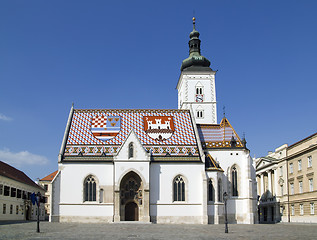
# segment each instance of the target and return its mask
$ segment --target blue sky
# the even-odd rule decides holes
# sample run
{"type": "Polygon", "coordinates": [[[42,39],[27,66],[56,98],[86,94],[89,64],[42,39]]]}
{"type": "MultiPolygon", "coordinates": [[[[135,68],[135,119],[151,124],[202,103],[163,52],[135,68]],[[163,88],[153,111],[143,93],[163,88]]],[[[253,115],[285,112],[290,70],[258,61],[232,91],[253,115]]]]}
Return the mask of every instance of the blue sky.
{"type": "Polygon", "coordinates": [[[317,60],[317,1],[256,1],[252,0],[228,1],[80,1],[18,1],[0,1],[0,160],[5,161],[23,171],[33,179],[44,177],[57,169],[57,158],[72,101],[77,108],[177,108],[177,84],[182,60],[188,56],[188,41],[192,26],[191,19],[195,10],[197,30],[201,33],[202,52],[211,62],[211,68],[218,71],[216,75],[216,92],[218,104],[218,121],[220,121],[225,105],[227,117],[240,136],[245,133],[252,156],[265,156],[267,152],[285,143],[291,144],[317,132],[316,90],[317,86],[315,72],[317,60]]]}

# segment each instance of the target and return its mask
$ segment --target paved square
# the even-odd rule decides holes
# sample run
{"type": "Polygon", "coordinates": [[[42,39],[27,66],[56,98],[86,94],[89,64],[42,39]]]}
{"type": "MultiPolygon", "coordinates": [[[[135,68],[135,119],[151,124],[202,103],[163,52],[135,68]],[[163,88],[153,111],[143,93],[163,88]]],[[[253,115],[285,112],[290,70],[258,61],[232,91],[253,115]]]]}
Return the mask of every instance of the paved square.
{"type": "Polygon", "coordinates": [[[130,223],[95,224],[73,223],[58,223],[40,222],[40,233],[36,233],[36,222],[0,222],[0,239],[90,239],[149,239],[153,240],[164,239],[174,240],[185,239],[289,239],[317,239],[317,224],[279,224],[265,225],[261,224],[251,225],[229,225],[229,234],[224,234],[224,225],[172,225],[152,224],[130,223]]]}

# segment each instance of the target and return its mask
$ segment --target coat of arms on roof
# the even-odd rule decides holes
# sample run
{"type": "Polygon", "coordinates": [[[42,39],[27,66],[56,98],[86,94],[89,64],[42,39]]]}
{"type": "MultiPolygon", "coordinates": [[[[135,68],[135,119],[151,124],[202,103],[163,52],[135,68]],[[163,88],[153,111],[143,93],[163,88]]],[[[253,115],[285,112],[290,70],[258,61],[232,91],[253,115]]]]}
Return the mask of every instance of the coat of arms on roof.
{"type": "Polygon", "coordinates": [[[150,137],[157,140],[161,141],[165,140],[169,138],[173,135],[174,131],[174,127],[173,118],[172,116],[144,116],[144,130],[148,135],[150,137]]]}
{"type": "Polygon", "coordinates": [[[92,118],[91,129],[91,131],[96,138],[100,140],[105,141],[109,140],[115,137],[120,132],[121,124],[121,117],[119,116],[96,116],[92,118]]]}

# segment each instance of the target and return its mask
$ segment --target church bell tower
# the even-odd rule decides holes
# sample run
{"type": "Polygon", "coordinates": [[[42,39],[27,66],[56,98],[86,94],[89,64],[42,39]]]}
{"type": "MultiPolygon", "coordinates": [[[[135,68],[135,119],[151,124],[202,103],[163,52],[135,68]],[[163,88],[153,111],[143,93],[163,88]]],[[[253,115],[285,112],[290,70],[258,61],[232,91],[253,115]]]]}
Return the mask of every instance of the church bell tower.
{"type": "Polygon", "coordinates": [[[210,62],[208,59],[201,55],[200,46],[201,42],[199,38],[199,32],[195,28],[195,18],[193,18],[193,30],[190,34],[189,47],[189,57],[182,61],[181,72],[177,85],[178,95],[178,109],[192,109],[195,118],[196,124],[217,124],[216,94],[215,89],[215,72],[210,67],[210,62]]]}

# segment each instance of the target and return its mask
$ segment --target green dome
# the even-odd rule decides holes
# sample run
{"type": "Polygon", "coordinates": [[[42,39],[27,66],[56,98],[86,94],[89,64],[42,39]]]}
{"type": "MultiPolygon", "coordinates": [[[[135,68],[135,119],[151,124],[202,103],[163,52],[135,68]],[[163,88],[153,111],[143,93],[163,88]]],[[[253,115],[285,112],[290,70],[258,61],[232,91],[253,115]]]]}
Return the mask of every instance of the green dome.
{"type": "Polygon", "coordinates": [[[196,67],[194,66],[201,67],[208,67],[210,66],[210,62],[208,59],[201,55],[200,50],[200,44],[201,42],[199,38],[200,33],[195,29],[195,18],[193,18],[193,31],[192,31],[189,36],[190,38],[188,45],[189,43],[189,57],[184,60],[183,61],[181,67],[181,71],[189,67],[196,67]]]}

